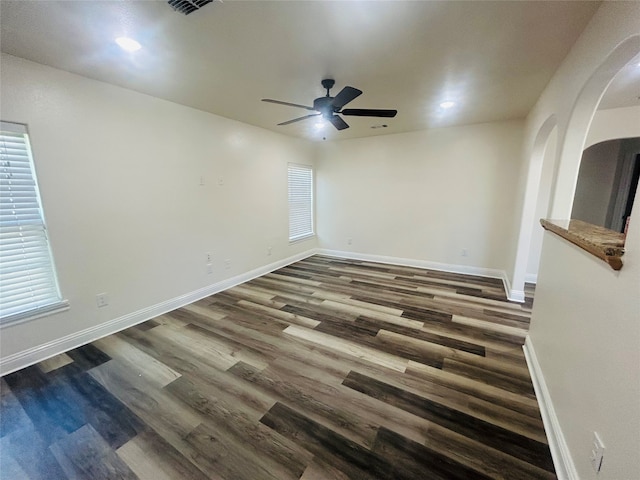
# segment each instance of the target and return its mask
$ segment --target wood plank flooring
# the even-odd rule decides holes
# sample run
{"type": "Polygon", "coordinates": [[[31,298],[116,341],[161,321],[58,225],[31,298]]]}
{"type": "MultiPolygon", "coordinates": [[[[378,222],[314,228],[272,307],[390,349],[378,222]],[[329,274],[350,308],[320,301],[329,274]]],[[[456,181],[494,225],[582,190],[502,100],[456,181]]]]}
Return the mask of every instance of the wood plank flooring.
{"type": "Polygon", "coordinates": [[[499,280],[319,256],[315,256],[0,379],[0,479],[218,479],[222,480],[463,479],[556,479],[540,415],[521,348],[528,328],[533,290],[528,286],[525,304],[508,303],[499,280]]]}

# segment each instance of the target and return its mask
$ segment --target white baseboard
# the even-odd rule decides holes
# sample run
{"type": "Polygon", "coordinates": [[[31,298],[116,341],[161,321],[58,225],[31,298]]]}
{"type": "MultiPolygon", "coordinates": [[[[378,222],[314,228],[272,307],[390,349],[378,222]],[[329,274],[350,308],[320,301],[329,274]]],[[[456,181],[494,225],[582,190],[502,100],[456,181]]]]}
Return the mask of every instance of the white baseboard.
{"type": "Polygon", "coordinates": [[[221,281],[207,286],[197,290],[156,304],[66,336],[8,356],[0,358],[0,377],[64,352],[68,351],[148,320],[196,301],[253,279],[313,255],[317,252],[315,248],[310,250],[221,281]]]}
{"type": "Polygon", "coordinates": [[[510,301],[522,303],[525,301],[525,294],[523,290],[516,290],[512,288],[511,284],[506,272],[502,271],[503,275],[502,279],[507,297],[510,301]]]}
{"type": "Polygon", "coordinates": [[[539,405],[542,418],[558,480],[580,480],[557,417],[550,394],[547,387],[533,344],[529,336],[527,336],[523,348],[526,360],[536,395],[539,405]]]}
{"type": "Polygon", "coordinates": [[[537,284],[537,274],[525,274],[525,283],[537,284]]]}
{"type": "Polygon", "coordinates": [[[510,289],[507,296],[510,301],[512,301],[522,303],[525,301],[525,294],[524,290],[520,290],[510,289]]]}
{"type": "Polygon", "coordinates": [[[520,302],[524,302],[524,292],[522,292],[522,300],[513,298],[512,299],[510,283],[506,272],[502,270],[471,266],[441,263],[423,260],[387,256],[325,249],[317,249],[318,254],[349,259],[396,265],[407,266],[453,273],[472,275],[492,278],[496,278],[502,280],[506,295],[511,300],[520,302]]]}

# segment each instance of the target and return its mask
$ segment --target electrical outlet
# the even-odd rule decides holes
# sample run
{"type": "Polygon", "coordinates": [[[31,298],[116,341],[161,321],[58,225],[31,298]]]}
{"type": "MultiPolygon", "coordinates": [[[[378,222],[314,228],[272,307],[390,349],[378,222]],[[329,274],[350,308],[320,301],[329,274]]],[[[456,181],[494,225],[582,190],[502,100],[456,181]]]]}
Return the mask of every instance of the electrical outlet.
{"type": "Polygon", "coordinates": [[[226,269],[230,269],[231,265],[231,259],[225,259],[224,262],[224,268],[226,269]]]}
{"type": "Polygon", "coordinates": [[[96,295],[96,303],[98,308],[106,307],[109,303],[109,298],[107,293],[101,293],[96,295]]]}
{"type": "Polygon", "coordinates": [[[210,252],[207,252],[206,255],[206,262],[207,264],[211,264],[212,262],[212,257],[210,252]]]}
{"type": "Polygon", "coordinates": [[[602,466],[603,458],[605,447],[603,443],[598,434],[594,431],[592,442],[592,448],[590,456],[590,459],[592,466],[596,472],[600,472],[602,466]]]}
{"type": "Polygon", "coordinates": [[[352,245],[353,240],[350,236],[347,240],[347,244],[350,245],[352,245]]]}
{"type": "Polygon", "coordinates": [[[467,257],[468,255],[468,250],[466,249],[462,249],[461,252],[461,256],[463,257],[467,257]]]}

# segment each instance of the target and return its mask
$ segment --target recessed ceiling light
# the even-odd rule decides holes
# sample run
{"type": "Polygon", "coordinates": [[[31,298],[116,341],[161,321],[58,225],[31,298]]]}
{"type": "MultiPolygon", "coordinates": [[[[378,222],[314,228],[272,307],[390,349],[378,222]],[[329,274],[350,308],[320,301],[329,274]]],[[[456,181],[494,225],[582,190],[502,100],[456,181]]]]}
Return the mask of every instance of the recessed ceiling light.
{"type": "Polygon", "coordinates": [[[119,37],[114,40],[122,49],[128,52],[135,52],[141,48],[141,44],[135,40],[131,38],[127,37],[119,37]]]}
{"type": "Polygon", "coordinates": [[[448,109],[453,107],[457,104],[455,102],[451,101],[443,101],[445,102],[441,102],[439,106],[444,109],[448,109]]]}
{"type": "Polygon", "coordinates": [[[325,127],[326,126],[326,122],[324,120],[320,120],[315,123],[315,127],[318,129],[321,129],[325,127]]]}

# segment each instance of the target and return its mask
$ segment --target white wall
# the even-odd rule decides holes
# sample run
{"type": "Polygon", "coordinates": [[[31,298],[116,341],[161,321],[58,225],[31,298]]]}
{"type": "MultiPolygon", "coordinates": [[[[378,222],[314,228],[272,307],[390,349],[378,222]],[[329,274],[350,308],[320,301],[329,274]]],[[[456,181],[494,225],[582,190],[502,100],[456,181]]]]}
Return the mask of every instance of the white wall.
{"type": "MultiPolygon", "coordinates": [[[[545,235],[530,332],[530,344],[537,354],[540,375],[549,392],[548,405],[555,410],[560,431],[566,441],[569,454],[563,458],[563,466],[575,465],[577,473],[569,478],[612,480],[640,478],[639,456],[640,446],[640,356],[640,300],[640,210],[636,200],[622,270],[616,273],[604,262],[550,234],[545,235]],[[591,468],[589,457],[593,430],[600,432],[607,449],[603,467],[598,477],[591,468]]],[[[551,117],[557,118],[558,138],[557,170],[551,215],[567,218],[570,213],[581,155],[597,104],[607,85],[620,68],[640,51],[640,38],[637,27],[640,23],[640,10],[635,2],[603,2],[599,9],[550,82],[527,119],[524,139],[526,163],[540,132],[551,117]]],[[[519,242],[514,271],[515,287],[523,280],[529,253],[529,243],[519,242]]],[[[536,197],[540,186],[539,177],[530,173],[524,193],[526,198],[536,197]]],[[[527,238],[526,233],[533,223],[523,223],[520,239],[527,238]]],[[[522,218],[535,213],[523,209],[522,218]]]]}
{"type": "Polygon", "coordinates": [[[505,270],[510,264],[515,243],[512,210],[516,194],[523,123],[519,120],[430,130],[341,141],[320,145],[317,161],[317,202],[320,248],[483,268],[505,270]],[[467,249],[468,257],[461,256],[462,249],[467,249]],[[353,243],[349,246],[347,238],[353,238],[353,243]]]}
{"type": "Polygon", "coordinates": [[[605,226],[607,214],[620,154],[621,140],[611,140],[592,145],[583,152],[574,199],[571,218],[582,220],[595,225],[605,226]]]}
{"type": "Polygon", "coordinates": [[[636,200],[628,234],[623,268],[616,273],[608,264],[551,233],[545,235],[532,321],[529,334],[566,441],[580,480],[616,480],[640,478],[640,358],[640,203],[636,200]],[[606,447],[602,469],[597,477],[589,461],[593,431],[598,432],[606,447]]]}
{"type": "Polygon", "coordinates": [[[70,301],[70,311],[2,329],[0,348],[4,357],[123,316],[316,247],[316,239],[288,245],[287,184],[287,162],[311,163],[312,150],[308,143],[186,107],[5,55],[1,56],[1,120],[28,124],[40,189],[62,293],[70,301]],[[97,309],[95,295],[108,291],[110,306],[97,309]],[[214,274],[206,274],[206,251],[213,255],[214,274]],[[224,269],[224,259],[231,259],[230,269],[224,269]],[[267,256],[267,246],[273,246],[272,256],[267,256]]]}

